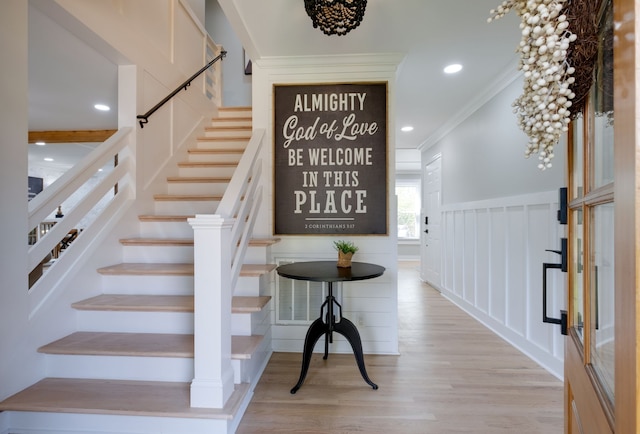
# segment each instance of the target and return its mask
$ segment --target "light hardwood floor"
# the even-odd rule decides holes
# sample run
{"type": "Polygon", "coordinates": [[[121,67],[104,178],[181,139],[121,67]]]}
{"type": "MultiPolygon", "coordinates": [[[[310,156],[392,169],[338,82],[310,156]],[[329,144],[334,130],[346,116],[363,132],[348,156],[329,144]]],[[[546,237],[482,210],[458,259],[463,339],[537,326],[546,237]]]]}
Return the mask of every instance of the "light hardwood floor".
{"type": "Polygon", "coordinates": [[[305,383],[294,396],[289,391],[298,379],[301,357],[300,353],[274,353],[257,387],[253,398],[238,429],[237,434],[264,433],[413,433],[436,434],[450,433],[525,434],[563,432],[563,386],[561,382],[448,301],[432,288],[420,282],[416,263],[401,263],[399,274],[399,324],[400,356],[364,355],[369,377],[380,386],[374,391],[362,380],[352,354],[330,354],[327,361],[322,360],[322,354],[314,354],[305,383]]]}

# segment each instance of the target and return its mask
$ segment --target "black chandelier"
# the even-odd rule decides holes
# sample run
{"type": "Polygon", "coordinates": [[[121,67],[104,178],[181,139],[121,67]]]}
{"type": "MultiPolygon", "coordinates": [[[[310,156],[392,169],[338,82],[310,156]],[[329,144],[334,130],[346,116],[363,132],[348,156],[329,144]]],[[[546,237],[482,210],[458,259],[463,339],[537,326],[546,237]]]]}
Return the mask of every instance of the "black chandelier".
{"type": "Polygon", "coordinates": [[[344,35],[353,29],[359,26],[363,18],[367,0],[304,0],[306,12],[312,20],[314,28],[318,28],[327,35],[344,35]]]}

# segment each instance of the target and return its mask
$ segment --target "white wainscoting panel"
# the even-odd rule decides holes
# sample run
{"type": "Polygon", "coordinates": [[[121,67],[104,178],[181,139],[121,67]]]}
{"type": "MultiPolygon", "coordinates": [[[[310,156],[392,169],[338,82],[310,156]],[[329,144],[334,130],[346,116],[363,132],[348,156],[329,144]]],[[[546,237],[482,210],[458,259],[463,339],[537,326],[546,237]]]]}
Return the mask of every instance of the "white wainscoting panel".
{"type": "MultiPolygon", "coordinates": [[[[560,332],[560,325],[542,323],[542,262],[559,263],[560,256],[546,249],[560,250],[560,238],[566,237],[566,226],[557,222],[558,191],[552,191],[474,202],[443,205],[442,210],[442,276],[439,288],[442,294],[547,369],[558,378],[563,378],[563,353],[564,337],[560,332]]],[[[566,309],[566,273],[551,269],[548,273],[548,316],[559,317],[561,309],[566,309]]]]}

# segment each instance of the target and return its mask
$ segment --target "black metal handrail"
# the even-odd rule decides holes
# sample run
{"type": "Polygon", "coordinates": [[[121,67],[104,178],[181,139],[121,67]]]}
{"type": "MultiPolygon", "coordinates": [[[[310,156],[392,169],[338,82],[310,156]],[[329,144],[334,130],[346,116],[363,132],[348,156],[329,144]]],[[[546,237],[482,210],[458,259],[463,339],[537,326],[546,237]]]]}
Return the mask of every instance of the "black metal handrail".
{"type": "Polygon", "coordinates": [[[206,65],[179,86],[172,92],[163,99],[143,115],[137,115],[141,128],[144,128],[144,124],[148,123],[148,118],[156,111],[168,101],[176,95],[179,91],[184,90],[186,91],[191,84],[191,82],[206,70],[210,67],[217,61],[226,57],[227,51],[221,51],[220,54],[213,59],[206,65]]]}

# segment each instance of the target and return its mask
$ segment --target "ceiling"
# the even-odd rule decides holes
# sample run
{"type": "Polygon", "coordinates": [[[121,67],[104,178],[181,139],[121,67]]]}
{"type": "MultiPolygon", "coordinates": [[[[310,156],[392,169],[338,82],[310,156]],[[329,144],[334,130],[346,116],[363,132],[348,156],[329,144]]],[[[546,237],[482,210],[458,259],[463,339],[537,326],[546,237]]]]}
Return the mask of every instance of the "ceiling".
{"type": "Polygon", "coordinates": [[[252,59],[259,59],[264,57],[402,53],[404,57],[397,74],[395,101],[396,146],[400,148],[417,148],[431,141],[472,104],[479,98],[486,98],[486,92],[500,86],[508,77],[512,78],[516,75],[517,55],[515,51],[520,39],[519,20],[514,12],[499,20],[487,23],[491,10],[500,4],[502,0],[368,0],[363,20],[360,26],[344,36],[328,36],[313,28],[311,20],[306,14],[303,0],[218,0],[236,33],[252,59]],[[463,64],[463,70],[455,75],[446,75],[442,68],[453,63],[463,64]],[[401,133],[400,127],[411,124],[415,129],[409,133],[401,133]]]}
{"type": "MultiPolygon", "coordinates": [[[[513,12],[500,20],[488,23],[489,11],[499,4],[501,0],[368,0],[362,24],[345,36],[327,36],[313,26],[305,12],[303,0],[218,0],[240,40],[252,59],[286,56],[299,56],[400,53],[405,57],[399,66],[395,88],[395,105],[396,147],[406,149],[417,149],[431,145],[475,106],[491,97],[516,75],[517,56],[515,51],[520,35],[517,15],[513,12]],[[444,74],[443,68],[452,62],[464,65],[462,71],[453,75],[444,74]],[[415,129],[408,133],[401,132],[400,127],[412,125],[415,129]]],[[[115,107],[117,103],[117,66],[52,21],[35,7],[31,5],[29,19],[29,130],[113,129],[117,127],[116,111],[100,112],[93,109],[93,104],[102,103],[115,107]]]]}

